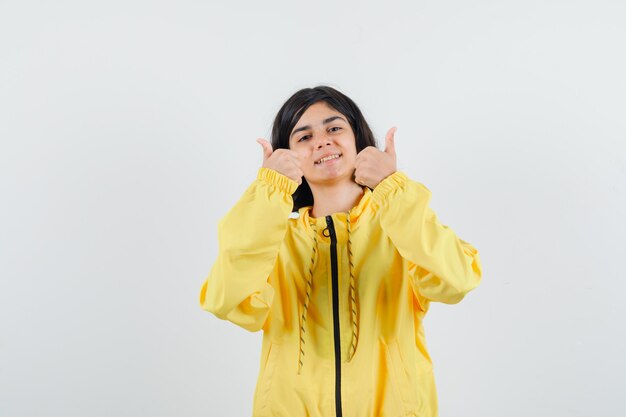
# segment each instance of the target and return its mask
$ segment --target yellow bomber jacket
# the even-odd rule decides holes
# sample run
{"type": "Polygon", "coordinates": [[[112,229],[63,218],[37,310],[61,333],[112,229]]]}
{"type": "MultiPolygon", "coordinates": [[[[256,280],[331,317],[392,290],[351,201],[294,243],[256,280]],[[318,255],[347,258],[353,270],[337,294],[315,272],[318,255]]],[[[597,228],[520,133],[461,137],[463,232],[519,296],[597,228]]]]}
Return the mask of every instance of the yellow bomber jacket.
{"type": "Polygon", "coordinates": [[[273,170],[261,168],[256,179],[218,225],[219,254],[199,294],[202,308],[251,331],[263,330],[260,370],[254,395],[253,412],[254,417],[304,417],[437,416],[437,398],[432,365],[426,346],[422,322],[431,301],[456,304],[480,282],[482,273],[478,251],[440,222],[429,206],[431,191],[399,171],[384,179],[373,191],[366,187],[360,201],[348,212],[317,218],[310,217],[310,206],[290,215],[297,183],[273,170]]]}

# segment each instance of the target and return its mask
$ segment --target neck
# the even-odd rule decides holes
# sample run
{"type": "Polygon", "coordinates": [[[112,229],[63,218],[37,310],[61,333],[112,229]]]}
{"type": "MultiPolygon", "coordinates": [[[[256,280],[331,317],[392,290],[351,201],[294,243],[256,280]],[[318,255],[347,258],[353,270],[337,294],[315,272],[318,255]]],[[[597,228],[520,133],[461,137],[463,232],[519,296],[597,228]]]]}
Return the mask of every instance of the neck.
{"type": "Polygon", "coordinates": [[[311,217],[321,217],[340,212],[347,212],[355,206],[363,195],[363,190],[361,186],[350,180],[340,184],[332,184],[328,185],[322,184],[309,184],[313,195],[314,203],[311,213],[311,217]]]}

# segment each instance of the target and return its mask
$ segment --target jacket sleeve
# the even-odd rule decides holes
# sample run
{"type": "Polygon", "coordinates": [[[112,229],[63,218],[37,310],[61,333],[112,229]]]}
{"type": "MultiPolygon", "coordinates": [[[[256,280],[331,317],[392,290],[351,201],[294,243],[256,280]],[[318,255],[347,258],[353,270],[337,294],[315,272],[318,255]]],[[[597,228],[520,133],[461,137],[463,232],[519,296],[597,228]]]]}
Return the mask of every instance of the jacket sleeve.
{"type": "Polygon", "coordinates": [[[201,307],[222,319],[228,320],[250,331],[257,331],[262,328],[269,313],[275,291],[268,282],[268,278],[273,269],[287,229],[289,215],[293,205],[292,194],[297,187],[297,183],[289,178],[271,169],[261,168],[255,180],[235,205],[218,223],[218,239],[219,249],[217,258],[201,289],[200,298],[201,307]]]}
{"type": "Polygon", "coordinates": [[[453,230],[441,224],[429,206],[432,192],[422,184],[411,180],[403,173],[398,170],[378,184],[372,193],[372,199],[380,214],[381,226],[401,255],[408,263],[409,272],[414,290],[427,300],[452,304],[461,301],[465,295],[480,283],[482,275],[482,269],[478,251],[469,243],[457,237],[453,230]]]}

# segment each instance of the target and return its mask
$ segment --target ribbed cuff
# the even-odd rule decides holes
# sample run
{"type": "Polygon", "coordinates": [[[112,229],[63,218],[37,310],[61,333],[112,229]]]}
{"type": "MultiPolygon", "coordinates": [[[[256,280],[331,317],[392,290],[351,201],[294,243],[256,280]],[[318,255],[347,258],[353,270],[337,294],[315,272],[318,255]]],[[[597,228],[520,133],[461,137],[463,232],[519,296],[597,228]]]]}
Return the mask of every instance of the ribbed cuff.
{"type": "Polygon", "coordinates": [[[294,193],[298,186],[297,182],[282,174],[274,170],[267,168],[261,167],[258,172],[257,179],[268,183],[276,187],[290,196],[294,193]]]}
{"type": "Polygon", "coordinates": [[[377,185],[374,189],[372,193],[372,199],[374,204],[381,206],[387,197],[389,195],[395,190],[404,189],[408,181],[408,177],[401,171],[397,171],[387,177],[377,185]]]}

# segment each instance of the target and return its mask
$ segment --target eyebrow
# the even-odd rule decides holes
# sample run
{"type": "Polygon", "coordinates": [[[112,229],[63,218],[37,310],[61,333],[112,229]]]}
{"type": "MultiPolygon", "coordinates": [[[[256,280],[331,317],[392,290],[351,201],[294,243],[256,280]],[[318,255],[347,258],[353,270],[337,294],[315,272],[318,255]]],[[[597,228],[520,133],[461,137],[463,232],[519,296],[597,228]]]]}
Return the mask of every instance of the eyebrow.
{"type": "MultiPolygon", "coordinates": [[[[323,120],[322,124],[326,124],[330,123],[335,120],[339,119],[342,120],[347,123],[347,122],[343,117],[339,116],[333,116],[323,120]]],[[[294,130],[290,136],[290,138],[298,132],[311,129],[311,125],[306,125],[298,128],[294,130]]]]}

